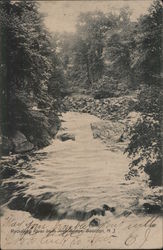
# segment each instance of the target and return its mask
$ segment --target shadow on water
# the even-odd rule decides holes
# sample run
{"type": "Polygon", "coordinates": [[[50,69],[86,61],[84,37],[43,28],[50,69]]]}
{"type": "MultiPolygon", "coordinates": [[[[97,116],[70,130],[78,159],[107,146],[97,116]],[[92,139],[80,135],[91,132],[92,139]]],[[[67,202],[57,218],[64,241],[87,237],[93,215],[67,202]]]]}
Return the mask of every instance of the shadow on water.
{"type": "Polygon", "coordinates": [[[24,184],[23,179],[31,179],[35,177],[31,174],[37,170],[33,167],[33,163],[36,161],[41,161],[42,159],[46,159],[47,155],[46,151],[42,153],[34,152],[30,152],[32,153],[17,155],[12,155],[8,157],[1,157],[0,179],[0,204],[1,206],[8,202],[14,195],[27,189],[28,189],[28,183],[24,184]],[[23,170],[25,170],[24,172],[23,174],[23,170]]]}
{"type": "Polygon", "coordinates": [[[77,210],[71,211],[72,210],[67,211],[60,208],[60,203],[56,204],[50,203],[49,199],[54,196],[54,193],[45,193],[39,196],[35,197],[31,195],[27,196],[25,194],[21,193],[21,194],[14,198],[9,201],[8,207],[13,210],[20,210],[29,212],[32,216],[41,220],[45,219],[48,220],[52,220],[73,219],[81,221],[82,221],[86,220],[96,215],[101,216],[105,216],[106,211],[109,211],[114,214],[115,210],[115,208],[113,207],[109,207],[109,206],[105,204],[100,208],[96,208],[89,211],[82,211],[77,210]]]}

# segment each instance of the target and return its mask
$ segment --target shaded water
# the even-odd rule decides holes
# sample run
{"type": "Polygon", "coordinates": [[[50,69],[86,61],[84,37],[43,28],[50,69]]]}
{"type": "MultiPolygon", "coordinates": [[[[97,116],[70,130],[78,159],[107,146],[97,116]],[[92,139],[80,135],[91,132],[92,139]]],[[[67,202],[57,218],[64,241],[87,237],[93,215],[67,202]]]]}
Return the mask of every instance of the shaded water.
{"type": "MultiPolygon", "coordinates": [[[[33,199],[39,197],[43,200],[46,200],[50,204],[54,205],[60,215],[65,215],[64,218],[75,218],[74,211],[82,211],[86,213],[92,209],[101,208],[105,204],[116,208],[116,214],[120,214],[127,209],[132,209],[136,206],[138,197],[140,197],[142,193],[142,189],[141,185],[135,187],[135,185],[125,181],[124,176],[128,170],[128,161],[121,151],[114,152],[108,151],[104,144],[100,140],[94,139],[92,133],[90,125],[93,122],[99,121],[99,118],[88,114],[84,114],[69,112],[63,115],[62,132],[74,133],[75,137],[75,141],[70,140],[63,142],[56,138],[51,145],[37,152],[45,156],[40,160],[35,160],[32,164],[32,168],[28,170],[25,170],[31,178],[26,178],[19,176],[14,178],[13,182],[18,183],[18,187],[22,185],[24,189],[19,189],[13,197],[21,196],[26,197],[24,207],[26,206],[32,195],[33,199]]],[[[18,198],[15,203],[22,202],[18,198]]],[[[31,202],[29,206],[34,206],[31,202]]],[[[20,209],[27,210],[21,207],[20,209]]]]}

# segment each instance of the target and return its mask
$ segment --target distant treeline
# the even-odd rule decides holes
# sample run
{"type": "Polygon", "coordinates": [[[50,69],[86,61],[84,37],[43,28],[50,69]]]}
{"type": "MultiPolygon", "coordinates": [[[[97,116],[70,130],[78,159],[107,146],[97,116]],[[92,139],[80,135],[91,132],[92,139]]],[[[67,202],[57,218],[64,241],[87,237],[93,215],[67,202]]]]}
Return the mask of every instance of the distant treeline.
{"type": "Polygon", "coordinates": [[[113,96],[117,94],[118,89],[122,90],[131,89],[137,89],[142,84],[156,83],[160,80],[161,60],[161,34],[162,10],[161,1],[155,1],[146,15],[140,17],[138,21],[132,21],[131,17],[132,13],[130,9],[127,7],[122,8],[119,13],[115,12],[104,13],[99,11],[82,13],[79,15],[76,26],[76,33],[70,33],[56,34],[55,37],[56,43],[61,61],[64,68],[65,76],[70,86],[83,86],[88,89],[94,90],[101,91],[101,98],[103,95],[113,96]]]}

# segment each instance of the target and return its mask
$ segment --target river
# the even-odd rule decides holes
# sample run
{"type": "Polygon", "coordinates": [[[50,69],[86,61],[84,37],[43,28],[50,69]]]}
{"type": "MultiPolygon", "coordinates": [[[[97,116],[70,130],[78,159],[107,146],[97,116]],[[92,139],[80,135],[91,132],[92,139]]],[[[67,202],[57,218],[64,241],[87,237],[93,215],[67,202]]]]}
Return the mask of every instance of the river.
{"type": "MultiPolygon", "coordinates": [[[[26,187],[20,188],[13,194],[12,200],[16,197],[27,197],[26,202],[27,204],[32,196],[34,200],[41,198],[55,207],[55,211],[58,215],[50,217],[56,219],[60,218],[72,220],[76,219],[80,221],[89,219],[92,216],[88,213],[94,209],[98,209],[96,214],[100,219],[102,214],[98,211],[102,211],[103,206],[106,205],[116,209],[112,213],[106,210],[106,218],[109,216],[114,219],[126,214],[128,216],[136,211],[138,201],[141,197],[145,188],[144,184],[140,182],[126,181],[124,177],[128,170],[128,166],[129,162],[125,155],[120,151],[115,152],[109,151],[105,144],[98,139],[93,138],[92,132],[90,124],[93,122],[99,122],[100,119],[89,114],[84,114],[72,112],[63,113],[63,120],[61,129],[58,133],[71,133],[75,135],[75,140],[62,141],[58,139],[54,139],[51,145],[38,151],[37,154],[45,156],[40,159],[33,161],[31,169],[24,170],[24,173],[28,174],[29,178],[24,178],[19,175],[12,179],[12,182],[18,183],[18,187],[26,187]]],[[[12,217],[16,215],[16,218],[21,217],[25,213],[25,219],[28,213],[15,211],[11,212],[7,209],[7,215],[12,213],[12,217]]],[[[35,212],[32,216],[39,218],[35,212]]],[[[23,209],[18,209],[26,211],[25,206],[23,209]]],[[[5,182],[11,182],[11,179],[5,182]]],[[[134,218],[138,218],[136,214],[134,218]]],[[[104,221],[105,216],[102,216],[104,221]]]]}

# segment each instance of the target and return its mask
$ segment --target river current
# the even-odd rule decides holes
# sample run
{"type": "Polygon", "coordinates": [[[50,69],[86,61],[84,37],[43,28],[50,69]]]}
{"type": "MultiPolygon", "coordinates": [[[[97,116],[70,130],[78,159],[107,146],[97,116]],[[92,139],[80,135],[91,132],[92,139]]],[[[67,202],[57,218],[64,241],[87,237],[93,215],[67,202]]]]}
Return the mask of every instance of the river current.
{"type": "MultiPolygon", "coordinates": [[[[91,128],[91,122],[100,122],[100,119],[91,115],[72,112],[68,112],[63,115],[62,129],[58,133],[71,133],[75,135],[75,140],[60,141],[59,139],[54,139],[51,145],[37,152],[39,154],[45,155],[40,160],[34,160],[31,164],[33,169],[25,170],[25,172],[30,178],[26,178],[19,176],[14,178],[12,181],[25,187],[24,189],[18,188],[18,191],[13,195],[12,199],[16,196],[23,194],[23,197],[32,197],[36,198],[41,197],[54,205],[59,212],[59,214],[66,214],[66,218],[75,218],[74,211],[81,211],[87,213],[92,209],[101,208],[105,205],[116,208],[115,215],[121,215],[124,211],[133,210],[137,206],[138,200],[141,196],[143,192],[144,184],[139,183],[135,183],[131,181],[126,181],[124,177],[128,170],[128,166],[129,162],[125,155],[121,151],[113,152],[109,150],[99,139],[94,139],[91,128]]],[[[18,205],[19,200],[15,201],[18,205]]]]}
{"type": "Polygon", "coordinates": [[[68,112],[63,115],[62,127],[58,133],[74,133],[75,140],[60,141],[58,138],[54,139],[51,145],[43,149],[38,151],[29,159],[28,163],[25,162],[20,158],[16,166],[19,169],[18,174],[11,178],[4,180],[3,185],[7,187],[7,192],[11,190],[11,195],[9,201],[4,205],[1,223],[2,228],[1,241],[3,249],[29,249],[29,245],[33,249],[102,249],[132,249],[139,249],[143,248],[148,249],[161,249],[162,243],[162,220],[160,216],[146,214],[138,211],[139,203],[142,198],[146,196],[145,192],[148,190],[143,181],[134,180],[126,181],[124,177],[128,170],[129,161],[121,151],[112,152],[98,139],[93,138],[91,127],[91,123],[101,121],[97,117],[87,114],[68,112]]]}

